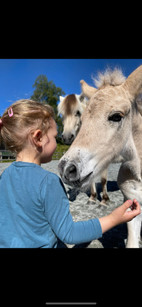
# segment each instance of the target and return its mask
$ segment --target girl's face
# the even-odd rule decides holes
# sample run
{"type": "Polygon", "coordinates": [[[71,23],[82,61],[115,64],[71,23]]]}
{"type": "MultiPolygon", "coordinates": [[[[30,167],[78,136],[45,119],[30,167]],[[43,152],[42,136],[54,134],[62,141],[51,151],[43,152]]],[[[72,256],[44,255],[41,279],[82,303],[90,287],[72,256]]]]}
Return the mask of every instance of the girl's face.
{"type": "Polygon", "coordinates": [[[57,145],[56,141],[57,131],[57,127],[55,122],[54,119],[51,119],[50,126],[48,130],[47,134],[43,135],[42,140],[42,148],[41,159],[41,163],[46,163],[51,161],[52,160],[52,156],[56,149],[57,145]]]}

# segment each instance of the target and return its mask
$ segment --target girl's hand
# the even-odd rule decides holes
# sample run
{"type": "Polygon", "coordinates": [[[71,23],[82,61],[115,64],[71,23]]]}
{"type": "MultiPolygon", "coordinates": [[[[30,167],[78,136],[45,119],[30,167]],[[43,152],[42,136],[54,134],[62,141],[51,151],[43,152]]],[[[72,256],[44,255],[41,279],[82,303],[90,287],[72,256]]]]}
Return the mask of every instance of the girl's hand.
{"type": "Polygon", "coordinates": [[[100,224],[101,224],[102,232],[103,233],[116,226],[123,223],[131,221],[132,219],[141,213],[141,209],[140,205],[136,199],[132,200],[128,200],[120,206],[112,211],[109,215],[99,218],[100,224]]]}
{"type": "Polygon", "coordinates": [[[128,200],[119,207],[113,210],[111,214],[113,219],[119,224],[131,221],[132,219],[141,213],[141,209],[140,205],[136,199],[132,200],[128,200]],[[128,210],[129,209],[131,210],[128,210]]]}

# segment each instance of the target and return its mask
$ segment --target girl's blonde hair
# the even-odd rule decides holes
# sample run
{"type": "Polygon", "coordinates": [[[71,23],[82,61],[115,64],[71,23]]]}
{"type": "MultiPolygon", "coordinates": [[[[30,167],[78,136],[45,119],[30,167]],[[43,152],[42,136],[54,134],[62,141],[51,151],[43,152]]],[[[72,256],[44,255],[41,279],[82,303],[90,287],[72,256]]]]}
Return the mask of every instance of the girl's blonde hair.
{"type": "Polygon", "coordinates": [[[18,100],[7,109],[2,116],[1,121],[0,129],[2,138],[7,148],[13,152],[18,153],[21,151],[30,133],[35,130],[38,129],[42,130],[43,133],[47,133],[48,129],[50,126],[50,122],[51,118],[54,118],[54,112],[52,107],[48,105],[45,105],[35,101],[27,99],[18,100]]]}

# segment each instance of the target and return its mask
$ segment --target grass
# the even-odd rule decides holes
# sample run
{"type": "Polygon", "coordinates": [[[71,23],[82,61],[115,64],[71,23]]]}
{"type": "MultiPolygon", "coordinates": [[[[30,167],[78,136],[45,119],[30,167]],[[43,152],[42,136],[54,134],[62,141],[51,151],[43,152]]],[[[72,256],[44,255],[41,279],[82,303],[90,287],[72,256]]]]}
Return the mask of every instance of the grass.
{"type": "Polygon", "coordinates": [[[68,149],[69,147],[69,145],[65,145],[57,144],[57,147],[55,153],[53,155],[52,160],[59,160],[68,149]]]}
{"type": "Polygon", "coordinates": [[[15,158],[14,160],[12,159],[4,159],[0,161],[0,163],[11,163],[15,161],[15,158]]]}

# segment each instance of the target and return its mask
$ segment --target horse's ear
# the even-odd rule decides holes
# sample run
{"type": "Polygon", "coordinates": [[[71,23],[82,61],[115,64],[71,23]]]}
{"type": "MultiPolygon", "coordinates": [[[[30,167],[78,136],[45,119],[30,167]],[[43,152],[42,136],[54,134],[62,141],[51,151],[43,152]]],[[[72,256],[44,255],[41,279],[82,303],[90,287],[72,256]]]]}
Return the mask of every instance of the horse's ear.
{"type": "Polygon", "coordinates": [[[84,80],[81,80],[80,82],[82,89],[82,91],[86,97],[91,98],[96,91],[97,89],[93,87],[88,85],[84,80]]]}
{"type": "Polygon", "coordinates": [[[59,96],[59,100],[60,100],[59,104],[57,106],[58,115],[59,117],[60,113],[62,113],[62,103],[65,97],[61,96],[59,96]]]}
{"type": "Polygon", "coordinates": [[[129,92],[132,97],[132,98],[136,98],[141,92],[142,94],[142,65],[140,66],[130,74],[126,80],[123,84],[122,86],[129,91],[129,92]]]}
{"type": "Polygon", "coordinates": [[[65,97],[61,96],[59,96],[60,103],[61,102],[63,101],[65,97]]]}

